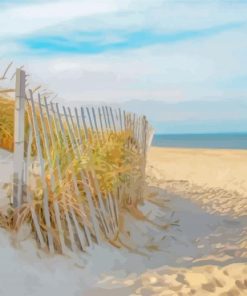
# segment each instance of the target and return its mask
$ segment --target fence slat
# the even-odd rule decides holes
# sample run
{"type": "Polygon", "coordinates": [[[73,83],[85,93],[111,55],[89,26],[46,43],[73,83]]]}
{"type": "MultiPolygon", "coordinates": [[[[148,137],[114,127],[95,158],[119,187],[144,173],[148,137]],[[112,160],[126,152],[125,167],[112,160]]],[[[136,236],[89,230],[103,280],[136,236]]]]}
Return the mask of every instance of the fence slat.
{"type": "Polygon", "coordinates": [[[43,187],[43,195],[44,193],[43,199],[43,203],[45,220],[47,228],[47,232],[49,249],[51,253],[54,253],[54,246],[52,234],[51,229],[50,215],[49,211],[48,198],[48,191],[45,176],[45,169],[42,152],[41,144],[38,127],[38,123],[35,108],[35,104],[33,99],[33,95],[31,90],[29,90],[31,102],[32,110],[32,115],[34,130],[36,142],[36,145],[39,159],[40,169],[41,179],[43,187]]]}
{"type": "MultiPolygon", "coordinates": [[[[69,233],[69,237],[72,250],[75,252],[76,252],[76,244],[74,236],[74,234],[72,226],[71,219],[67,210],[68,208],[68,204],[66,199],[65,192],[62,192],[63,204],[64,202],[65,210],[65,217],[68,228],[69,233]]],[[[58,162],[57,164],[57,167],[58,175],[60,186],[62,186],[62,176],[60,167],[58,162]]]]}
{"type": "Polygon", "coordinates": [[[106,130],[108,131],[110,128],[108,125],[108,122],[106,116],[106,112],[104,106],[102,106],[103,116],[105,123],[106,130]]]}
{"type": "Polygon", "coordinates": [[[89,139],[87,125],[86,124],[85,115],[83,107],[81,107],[81,114],[83,125],[86,138],[87,141],[89,139]]]}
{"type": "Polygon", "coordinates": [[[109,234],[108,215],[107,215],[104,203],[103,202],[102,195],[100,190],[99,185],[96,174],[95,173],[92,169],[90,172],[92,182],[96,191],[98,199],[99,210],[101,219],[102,220],[102,224],[104,227],[107,235],[109,235],[109,234]]]}
{"type": "Polygon", "coordinates": [[[99,135],[99,131],[97,123],[96,114],[94,108],[94,107],[91,108],[92,112],[95,126],[95,129],[98,135],[99,135]]]}
{"type": "Polygon", "coordinates": [[[91,131],[93,134],[94,130],[93,125],[91,117],[89,108],[87,107],[86,106],[86,111],[88,116],[90,128],[91,128],[91,131]]]}
{"type": "Polygon", "coordinates": [[[14,155],[13,160],[14,158],[13,175],[13,192],[11,202],[15,208],[20,206],[22,202],[23,186],[23,172],[24,166],[23,168],[24,158],[24,139],[25,117],[25,72],[20,69],[16,69],[16,85],[15,106],[14,129],[14,155]]]}
{"type": "Polygon", "coordinates": [[[119,115],[120,127],[123,132],[124,127],[123,129],[122,115],[122,112],[120,108],[117,110],[119,111],[119,115]]]}
{"type": "Polygon", "coordinates": [[[102,114],[100,109],[98,106],[98,113],[100,124],[101,132],[103,140],[105,140],[105,133],[102,120],[102,114]]]}
{"type": "Polygon", "coordinates": [[[83,149],[83,145],[82,132],[82,128],[80,124],[79,116],[77,108],[74,108],[76,120],[78,134],[79,136],[79,142],[81,146],[81,149],[83,149]]]}
{"type": "Polygon", "coordinates": [[[46,245],[42,234],[38,218],[36,214],[35,209],[33,205],[33,197],[29,187],[29,166],[31,163],[30,159],[31,157],[31,147],[33,140],[33,135],[32,126],[30,125],[28,141],[27,155],[26,164],[26,182],[27,198],[27,202],[30,203],[31,207],[31,214],[34,225],[41,248],[44,249],[46,245]]]}
{"type": "Polygon", "coordinates": [[[112,121],[113,125],[113,131],[116,132],[116,126],[115,122],[112,108],[111,107],[109,108],[112,121]]]}
{"type": "Polygon", "coordinates": [[[108,108],[106,105],[105,107],[104,107],[106,112],[106,116],[108,124],[110,131],[112,131],[112,127],[111,126],[109,113],[108,108]]]}

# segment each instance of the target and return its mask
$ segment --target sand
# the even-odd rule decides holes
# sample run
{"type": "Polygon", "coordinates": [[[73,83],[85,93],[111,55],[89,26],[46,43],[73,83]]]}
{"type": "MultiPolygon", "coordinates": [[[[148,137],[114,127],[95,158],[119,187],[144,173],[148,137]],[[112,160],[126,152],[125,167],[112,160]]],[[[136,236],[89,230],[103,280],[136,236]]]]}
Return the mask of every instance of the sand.
{"type": "MultiPolygon", "coordinates": [[[[139,208],[149,220],[139,220],[125,212],[125,222],[121,239],[130,249],[117,249],[107,244],[97,246],[86,254],[73,254],[69,257],[56,255],[51,256],[39,250],[24,228],[18,235],[18,244],[16,244],[16,236],[0,229],[0,295],[7,296],[17,295],[22,296],[54,295],[113,296],[177,295],[181,296],[194,295],[219,295],[224,296],[247,295],[247,231],[246,198],[245,162],[247,155],[246,151],[172,149],[152,148],[149,153],[147,199],[139,208]]],[[[5,182],[11,179],[11,155],[1,152],[0,157],[1,178],[5,182]]]]}
{"type": "Polygon", "coordinates": [[[178,193],[195,201],[199,201],[203,207],[211,211],[216,211],[224,214],[228,213],[238,216],[247,214],[247,151],[243,150],[207,149],[194,149],[164,148],[152,147],[149,154],[148,169],[149,175],[156,178],[159,182],[159,186],[170,192],[178,193]]]}

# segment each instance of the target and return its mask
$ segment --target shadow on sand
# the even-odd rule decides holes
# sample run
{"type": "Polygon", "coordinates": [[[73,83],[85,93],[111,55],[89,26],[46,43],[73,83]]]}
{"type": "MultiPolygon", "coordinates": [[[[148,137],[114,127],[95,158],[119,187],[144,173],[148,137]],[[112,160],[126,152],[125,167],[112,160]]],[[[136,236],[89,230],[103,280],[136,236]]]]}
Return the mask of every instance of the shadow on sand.
{"type": "MultiPolygon", "coordinates": [[[[166,200],[166,207],[159,207],[151,202],[147,202],[139,208],[148,216],[150,220],[158,224],[170,224],[171,226],[166,229],[160,229],[149,223],[135,220],[130,216],[126,219],[125,230],[128,232],[131,243],[136,246],[138,250],[146,254],[145,256],[134,254],[126,254],[125,250],[120,264],[116,262],[116,267],[110,272],[103,276],[113,279],[130,279],[140,277],[148,271],[156,270],[154,271],[161,274],[170,268],[190,268],[194,266],[214,265],[223,266],[234,263],[242,263],[247,262],[247,249],[242,247],[243,242],[247,241],[247,216],[243,216],[239,218],[234,218],[230,216],[213,213],[208,213],[199,206],[191,201],[180,196],[169,194],[165,191],[154,187],[149,190],[158,192],[157,198],[162,201],[166,200]],[[176,221],[175,225],[171,225],[176,221]]],[[[134,281],[132,285],[119,288],[117,284],[113,289],[111,279],[111,285],[106,281],[97,288],[85,294],[86,296],[101,295],[130,295],[138,286],[138,281],[134,281]]]]}

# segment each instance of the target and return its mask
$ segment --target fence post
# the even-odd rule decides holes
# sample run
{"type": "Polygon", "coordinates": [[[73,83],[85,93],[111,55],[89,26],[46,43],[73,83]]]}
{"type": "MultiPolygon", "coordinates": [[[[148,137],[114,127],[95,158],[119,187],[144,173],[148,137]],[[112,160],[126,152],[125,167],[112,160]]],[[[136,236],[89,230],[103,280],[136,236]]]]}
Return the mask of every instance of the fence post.
{"type": "Polygon", "coordinates": [[[20,69],[16,69],[16,81],[15,100],[14,135],[14,156],[13,161],[14,159],[13,168],[13,186],[12,203],[15,208],[20,206],[21,204],[23,189],[23,180],[24,158],[24,139],[25,117],[25,72],[20,69]]]}

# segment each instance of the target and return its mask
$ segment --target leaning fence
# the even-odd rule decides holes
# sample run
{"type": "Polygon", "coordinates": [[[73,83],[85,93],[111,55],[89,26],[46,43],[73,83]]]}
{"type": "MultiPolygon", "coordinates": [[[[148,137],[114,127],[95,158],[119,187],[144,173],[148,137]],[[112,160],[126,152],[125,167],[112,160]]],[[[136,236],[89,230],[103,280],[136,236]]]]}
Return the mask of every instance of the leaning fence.
{"type": "Polygon", "coordinates": [[[100,244],[104,239],[113,242],[117,240],[120,229],[121,209],[127,206],[134,206],[143,201],[147,150],[151,142],[153,131],[145,117],[116,108],[105,106],[72,108],[48,101],[47,98],[25,88],[26,73],[18,68],[16,72],[14,131],[14,168],[12,197],[11,201],[17,214],[14,219],[20,221],[24,220],[30,222],[38,242],[41,248],[48,248],[50,252],[59,251],[66,254],[69,249],[75,252],[79,250],[85,250],[95,244],[100,244]]]}

